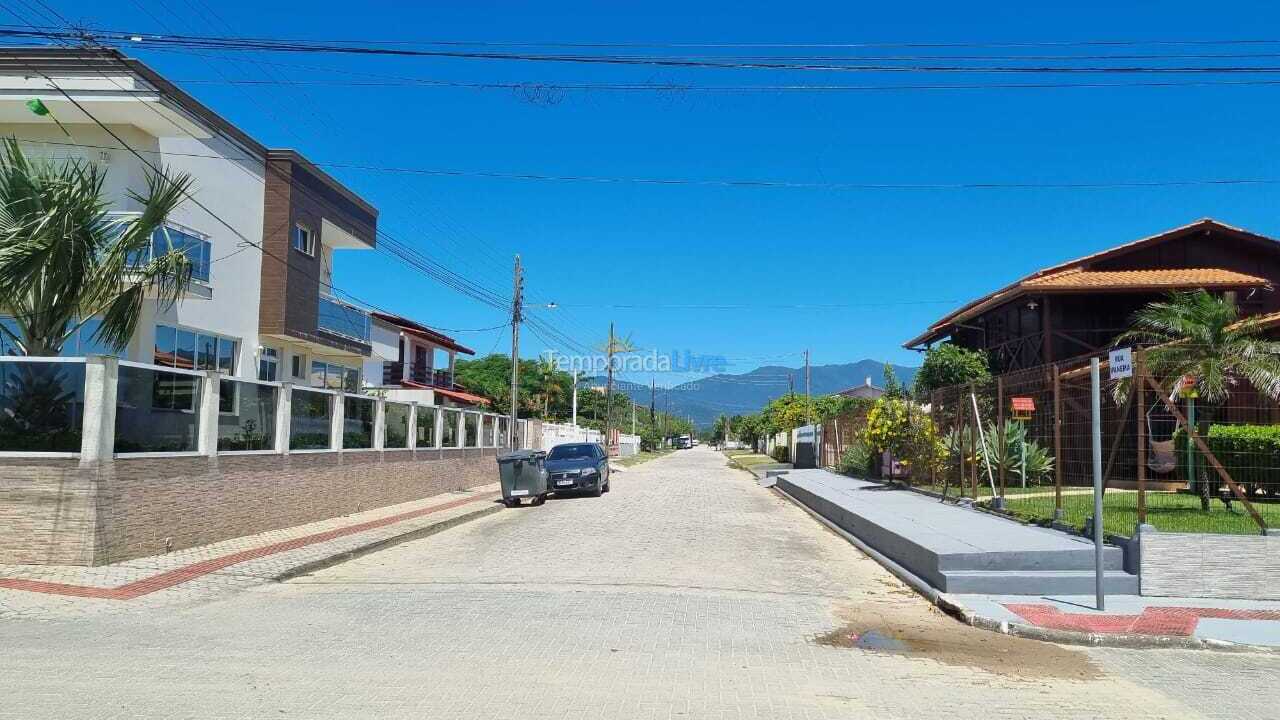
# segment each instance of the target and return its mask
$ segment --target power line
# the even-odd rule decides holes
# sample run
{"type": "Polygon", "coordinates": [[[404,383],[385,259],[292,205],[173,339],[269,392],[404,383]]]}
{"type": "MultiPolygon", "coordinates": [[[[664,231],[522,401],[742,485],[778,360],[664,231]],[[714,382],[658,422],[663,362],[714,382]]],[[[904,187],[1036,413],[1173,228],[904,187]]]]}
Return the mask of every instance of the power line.
{"type": "Polygon", "coordinates": [[[263,39],[201,35],[150,35],[134,32],[77,30],[52,32],[0,29],[0,36],[44,37],[50,39],[136,47],[139,43],[167,47],[311,54],[345,54],[537,63],[747,70],[859,73],[1070,74],[1255,74],[1280,72],[1280,66],[1208,66],[1190,65],[1170,66],[1140,65],[1118,66],[1028,66],[1016,65],[988,66],[932,64],[914,65],[870,64],[852,57],[846,63],[863,62],[859,64],[835,63],[814,58],[795,60],[713,58],[604,54],[543,53],[446,49],[424,50],[356,44],[328,43],[301,40],[263,39]]]}
{"type": "MultiPolygon", "coordinates": [[[[316,72],[325,72],[353,77],[374,78],[370,81],[302,80],[291,79],[280,81],[284,84],[387,87],[411,87],[453,89],[500,90],[536,95],[545,91],[568,92],[652,92],[668,94],[706,93],[832,92],[1010,90],[1207,87],[1216,86],[1268,86],[1280,84],[1277,80],[1200,79],[1105,82],[1059,81],[1024,83],[958,83],[936,84],[911,83],[901,84],[782,84],[716,85],[669,82],[577,82],[536,80],[518,81],[484,81],[446,80],[355,71],[342,68],[264,60],[258,59],[255,64],[316,72]]],[[[185,49],[146,47],[138,50],[211,58],[220,56],[185,49]]],[[[199,84],[215,84],[220,81],[205,79],[185,79],[180,82],[199,84]]],[[[228,84],[254,84],[261,81],[233,80],[228,84]]]]}
{"type": "MultiPolygon", "coordinates": [[[[388,39],[312,38],[307,41],[334,44],[348,43],[391,45],[488,47],[632,48],[667,49],[865,49],[910,48],[1022,48],[1063,47],[1228,46],[1280,45],[1280,39],[1258,38],[1225,38],[1197,39],[1175,38],[1054,40],[1042,41],[873,41],[851,42],[720,42],[708,41],[686,42],[654,41],[569,41],[557,39],[502,41],[467,39],[388,39]]],[[[271,38],[248,36],[245,40],[270,40],[271,38]]]]}
{"type": "MultiPolygon", "coordinates": [[[[731,187],[773,189],[856,190],[1091,190],[1210,186],[1254,185],[1280,185],[1280,178],[1195,178],[1140,181],[1108,181],[1087,183],[1057,182],[1011,182],[981,181],[950,183],[883,183],[815,182],[760,179],[713,178],[709,179],[580,175],[511,172],[488,170],[467,170],[374,165],[341,161],[311,161],[317,167],[387,173],[447,177],[467,177],[512,180],[654,185],[659,186],[731,187]]],[[[24,143],[106,150],[121,150],[119,146],[47,140],[22,140],[24,143]]],[[[141,149],[144,153],[225,160],[230,159],[220,155],[147,150],[141,149]]],[[[561,308],[628,308],[641,306],[624,304],[604,305],[556,303],[561,308]]],[[[665,307],[678,308],[703,306],[672,304],[665,307]]],[[[393,243],[404,245],[392,238],[393,243]]]]}

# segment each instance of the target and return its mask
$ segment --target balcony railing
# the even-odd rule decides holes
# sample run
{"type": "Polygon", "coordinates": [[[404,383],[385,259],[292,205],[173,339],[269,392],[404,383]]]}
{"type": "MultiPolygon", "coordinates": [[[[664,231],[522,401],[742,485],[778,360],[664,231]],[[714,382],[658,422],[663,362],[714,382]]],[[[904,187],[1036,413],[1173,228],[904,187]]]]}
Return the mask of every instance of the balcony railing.
{"type": "Polygon", "coordinates": [[[385,361],[383,365],[383,385],[397,385],[403,380],[438,388],[449,389],[454,389],[453,375],[446,369],[433,369],[424,365],[394,361],[385,361]]]}
{"type": "Polygon", "coordinates": [[[369,313],[328,296],[320,295],[319,300],[317,327],[319,329],[364,343],[369,343],[371,322],[369,313]]]}

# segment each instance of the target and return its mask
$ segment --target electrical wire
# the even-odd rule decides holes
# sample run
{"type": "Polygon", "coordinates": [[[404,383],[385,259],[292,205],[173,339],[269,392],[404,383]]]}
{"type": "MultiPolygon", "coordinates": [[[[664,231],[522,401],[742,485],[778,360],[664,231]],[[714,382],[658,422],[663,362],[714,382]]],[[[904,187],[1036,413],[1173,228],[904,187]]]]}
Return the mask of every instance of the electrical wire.
{"type": "MultiPolygon", "coordinates": [[[[835,64],[817,59],[805,59],[798,61],[779,61],[768,59],[711,59],[695,57],[512,52],[502,51],[426,50],[354,44],[343,44],[202,35],[148,35],[135,32],[82,30],[45,32],[36,34],[72,41],[100,43],[106,45],[133,46],[141,42],[161,46],[226,50],[319,54],[343,54],[518,62],[746,70],[814,71],[823,72],[1033,74],[1200,74],[1280,73],[1280,66],[1137,66],[966,66],[935,64],[917,65],[857,64],[835,64]]],[[[0,36],[34,36],[29,31],[0,29],[0,36]]]]}

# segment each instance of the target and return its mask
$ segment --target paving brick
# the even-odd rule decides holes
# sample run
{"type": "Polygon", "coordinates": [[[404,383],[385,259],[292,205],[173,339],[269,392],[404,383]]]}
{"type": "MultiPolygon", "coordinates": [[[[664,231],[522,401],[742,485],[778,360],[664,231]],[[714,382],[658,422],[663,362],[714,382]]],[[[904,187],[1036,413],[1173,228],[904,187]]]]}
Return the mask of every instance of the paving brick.
{"type": "Polygon", "coordinates": [[[1202,652],[1064,648],[976,630],[943,616],[872,561],[790,504],[707,450],[694,448],[615,474],[613,491],[600,498],[553,499],[542,507],[511,509],[279,585],[248,581],[235,592],[200,596],[200,580],[118,606],[133,610],[68,617],[0,614],[0,676],[6,679],[0,718],[130,717],[485,718],[920,718],[938,715],[985,718],[1273,718],[1280,657],[1202,652]],[[880,629],[914,644],[908,653],[845,647],[821,640],[834,634],[880,629]],[[151,599],[181,591],[193,593],[184,604],[158,604],[151,599]]]}

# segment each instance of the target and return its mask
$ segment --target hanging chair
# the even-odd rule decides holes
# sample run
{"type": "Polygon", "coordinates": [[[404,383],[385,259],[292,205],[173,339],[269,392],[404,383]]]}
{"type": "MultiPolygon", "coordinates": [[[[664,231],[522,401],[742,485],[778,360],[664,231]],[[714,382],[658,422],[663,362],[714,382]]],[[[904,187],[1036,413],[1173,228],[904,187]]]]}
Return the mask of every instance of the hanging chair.
{"type": "Polygon", "coordinates": [[[1162,404],[1157,402],[1146,412],[1147,432],[1150,450],[1147,463],[1150,470],[1158,474],[1166,474],[1174,471],[1177,466],[1177,455],[1173,436],[1177,426],[1177,419],[1164,408],[1162,404]],[[1168,439],[1157,439],[1162,437],[1168,439]]]}

